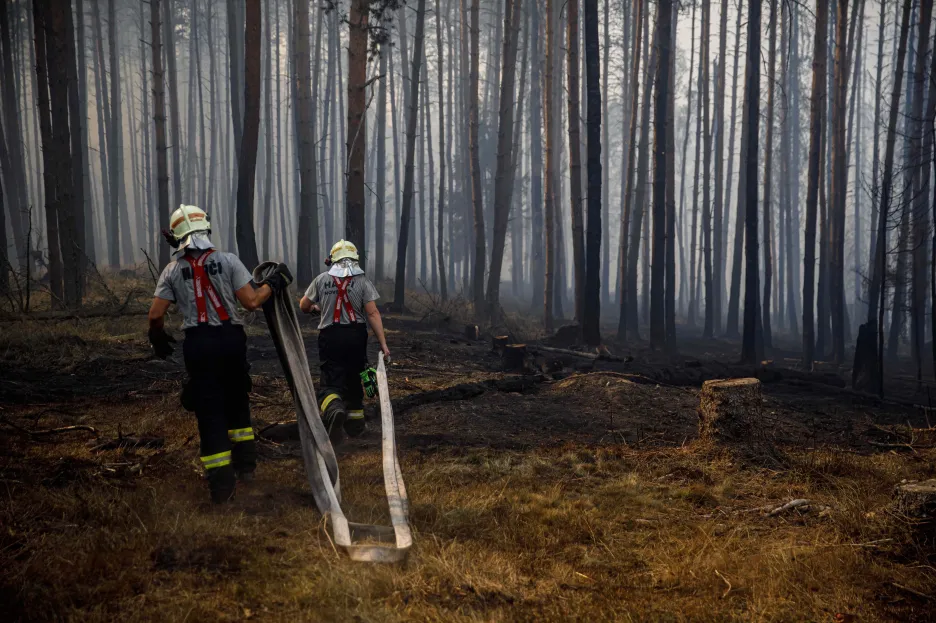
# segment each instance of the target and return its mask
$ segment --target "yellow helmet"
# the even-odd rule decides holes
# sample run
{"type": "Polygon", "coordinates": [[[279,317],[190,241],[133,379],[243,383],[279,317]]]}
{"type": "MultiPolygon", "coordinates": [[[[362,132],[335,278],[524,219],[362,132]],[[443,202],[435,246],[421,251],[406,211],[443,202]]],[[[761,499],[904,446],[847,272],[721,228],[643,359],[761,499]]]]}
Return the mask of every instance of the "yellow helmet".
{"type": "Polygon", "coordinates": [[[354,244],[343,239],[334,244],[330,252],[330,258],[332,262],[337,262],[343,259],[349,258],[355,261],[359,261],[359,256],[357,248],[354,244]]]}
{"type": "Polygon", "coordinates": [[[181,204],[179,208],[173,212],[170,221],[170,227],[172,235],[180,242],[183,242],[187,237],[193,233],[203,231],[210,232],[210,220],[206,212],[197,206],[181,204]]]}

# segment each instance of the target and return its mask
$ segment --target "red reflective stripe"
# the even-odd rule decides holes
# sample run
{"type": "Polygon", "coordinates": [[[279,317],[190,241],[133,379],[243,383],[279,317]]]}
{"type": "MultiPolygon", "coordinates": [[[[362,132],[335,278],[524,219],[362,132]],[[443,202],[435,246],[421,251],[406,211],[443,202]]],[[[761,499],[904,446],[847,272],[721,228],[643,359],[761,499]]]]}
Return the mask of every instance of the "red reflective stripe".
{"type": "Polygon", "coordinates": [[[333,319],[334,324],[340,324],[341,318],[341,310],[343,306],[347,314],[351,323],[356,322],[356,315],[347,292],[348,284],[352,281],[352,277],[348,277],[340,280],[333,276],[333,281],[337,288],[337,296],[334,310],[333,319]]]}
{"type": "Polygon", "coordinates": [[[214,251],[209,250],[201,255],[196,261],[188,255],[183,256],[191,266],[193,273],[193,285],[199,324],[208,322],[207,307],[204,296],[206,292],[221,322],[229,320],[229,316],[214,288],[204,268],[205,261],[214,251]]]}

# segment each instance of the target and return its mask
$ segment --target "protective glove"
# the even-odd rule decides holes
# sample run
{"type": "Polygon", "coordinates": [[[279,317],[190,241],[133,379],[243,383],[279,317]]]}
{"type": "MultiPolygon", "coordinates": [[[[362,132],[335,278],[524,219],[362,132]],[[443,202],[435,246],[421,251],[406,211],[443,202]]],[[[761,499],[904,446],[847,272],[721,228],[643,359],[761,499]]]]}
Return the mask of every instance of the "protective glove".
{"type": "Polygon", "coordinates": [[[148,334],[149,340],[156,356],[162,359],[165,359],[174,353],[174,349],[171,344],[176,342],[175,338],[168,334],[164,328],[155,329],[151,328],[148,334]]]}
{"type": "Polygon", "coordinates": [[[275,295],[287,289],[294,279],[286,264],[280,263],[276,268],[262,283],[270,286],[275,295]]]}
{"type": "Polygon", "coordinates": [[[170,232],[164,229],[163,228],[162,234],[166,241],[172,248],[176,249],[180,246],[180,241],[170,232]]]}

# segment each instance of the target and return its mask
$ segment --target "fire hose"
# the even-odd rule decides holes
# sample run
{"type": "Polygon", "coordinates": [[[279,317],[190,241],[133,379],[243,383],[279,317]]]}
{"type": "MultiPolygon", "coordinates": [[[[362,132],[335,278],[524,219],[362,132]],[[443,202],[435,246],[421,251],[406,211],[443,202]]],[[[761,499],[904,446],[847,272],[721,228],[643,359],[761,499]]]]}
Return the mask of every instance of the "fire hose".
{"type": "MultiPolygon", "coordinates": [[[[294,400],[305,470],[317,508],[327,518],[335,544],[345,550],[352,560],[368,562],[396,562],[404,560],[412,544],[412,536],[408,521],[408,500],[396,448],[393,417],[383,353],[378,356],[377,380],[381,417],[382,447],[382,463],[385,489],[392,526],[386,526],[349,522],[341,508],[341,491],[337,458],[321,417],[296,310],[286,290],[272,296],[263,308],[267,323],[294,400]]],[[[265,261],[254,270],[254,280],[259,283],[277,267],[276,263],[265,261]]]]}

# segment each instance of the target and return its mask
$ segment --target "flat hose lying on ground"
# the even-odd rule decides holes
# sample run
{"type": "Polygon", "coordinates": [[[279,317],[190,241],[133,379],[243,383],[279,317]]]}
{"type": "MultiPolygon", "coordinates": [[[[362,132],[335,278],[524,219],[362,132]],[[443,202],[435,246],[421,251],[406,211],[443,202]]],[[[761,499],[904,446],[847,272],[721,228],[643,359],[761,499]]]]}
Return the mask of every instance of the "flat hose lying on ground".
{"type": "MultiPolygon", "coordinates": [[[[321,417],[296,311],[287,290],[274,295],[264,307],[264,312],[271,335],[294,399],[303,457],[307,475],[317,507],[329,519],[335,543],[347,551],[352,560],[372,562],[398,562],[405,558],[412,544],[412,537],[408,522],[408,500],[396,450],[393,417],[383,353],[378,358],[377,378],[381,412],[383,474],[392,527],[349,522],[340,508],[341,493],[337,459],[321,417]]],[[[254,270],[254,280],[259,283],[276,269],[277,263],[265,262],[254,270]]]]}

